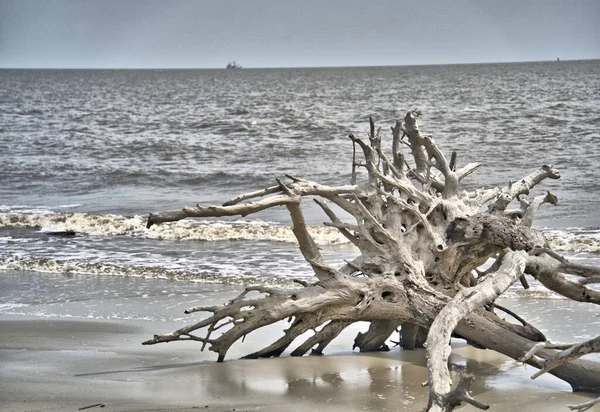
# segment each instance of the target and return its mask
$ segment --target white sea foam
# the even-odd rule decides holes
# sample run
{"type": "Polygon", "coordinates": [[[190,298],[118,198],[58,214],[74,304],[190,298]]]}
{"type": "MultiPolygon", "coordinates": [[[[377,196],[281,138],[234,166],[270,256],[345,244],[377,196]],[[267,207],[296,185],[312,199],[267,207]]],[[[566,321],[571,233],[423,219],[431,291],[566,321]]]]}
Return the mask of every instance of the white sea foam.
{"type": "MultiPolygon", "coordinates": [[[[26,213],[2,212],[4,206],[0,206],[0,228],[36,228],[43,233],[64,232],[94,236],[127,236],[152,239],[171,240],[221,241],[225,240],[270,241],[295,243],[296,239],[289,226],[271,222],[246,220],[226,221],[196,221],[190,220],[153,225],[150,229],[146,229],[146,217],[140,216],[103,215],[84,213],[54,213],[43,211],[39,213],[26,213]]],[[[543,230],[553,250],[568,252],[584,252],[600,254],[600,230],[587,230],[579,228],[571,228],[563,230],[547,229],[543,230]]],[[[318,245],[348,244],[348,240],[341,235],[334,227],[312,226],[308,229],[318,245]]],[[[0,243],[10,242],[10,237],[1,237],[0,243]]]]}
{"type": "MultiPolygon", "coordinates": [[[[102,215],[83,213],[52,213],[45,211],[41,213],[10,213],[0,212],[0,228],[37,228],[42,232],[67,232],[95,236],[127,236],[154,239],[211,241],[230,240],[252,240],[288,242],[292,243],[296,241],[290,227],[271,222],[238,220],[234,221],[184,221],[154,225],[150,229],[146,229],[146,218],[142,216],[127,217],[119,215],[102,215]]],[[[600,253],[600,231],[573,228],[565,230],[544,230],[552,248],[559,251],[600,253]]],[[[308,228],[318,245],[344,244],[349,242],[334,228],[318,226],[308,228]]],[[[2,242],[8,241],[8,237],[3,237],[2,242]]]]}
{"type": "MultiPolygon", "coordinates": [[[[278,225],[262,225],[242,223],[218,222],[182,222],[178,224],[169,224],[152,227],[148,233],[147,237],[158,239],[197,240],[211,241],[226,240],[257,240],[295,243],[296,239],[290,227],[278,225]]],[[[327,245],[348,243],[347,239],[340,235],[337,229],[326,227],[312,226],[308,229],[318,245],[327,245]]]]}
{"type": "Polygon", "coordinates": [[[70,209],[82,206],[82,205],[78,203],[73,203],[75,204],[70,204],[58,205],[57,208],[64,209],[70,209]]]}
{"type": "Polygon", "coordinates": [[[0,301],[0,312],[6,313],[9,314],[15,309],[24,307],[28,306],[27,304],[17,303],[9,303],[11,302],[5,303],[1,303],[0,301]]]}
{"type": "MultiPolygon", "coordinates": [[[[85,235],[98,236],[128,236],[154,239],[216,241],[223,240],[256,240],[286,242],[296,242],[295,237],[290,227],[262,221],[183,221],[153,225],[150,229],[146,229],[146,218],[141,216],[128,217],[117,215],[99,215],[83,213],[48,214],[26,214],[0,213],[0,227],[9,228],[37,228],[42,232],[48,233],[57,232],[68,232],[85,235]]],[[[318,245],[344,244],[349,242],[335,228],[312,226],[308,228],[318,245]]]]}
{"type": "Polygon", "coordinates": [[[546,237],[552,248],[557,251],[580,252],[587,252],[600,254],[600,231],[596,230],[584,230],[577,228],[567,230],[545,230],[546,237]]]}
{"type": "Polygon", "coordinates": [[[37,214],[46,215],[53,214],[52,208],[48,206],[42,206],[20,205],[0,205],[0,213],[25,214],[37,214]]]}
{"type": "Polygon", "coordinates": [[[527,298],[542,299],[568,299],[561,295],[550,290],[540,288],[536,289],[534,288],[525,290],[517,286],[513,286],[503,294],[502,293],[502,298],[511,299],[515,299],[527,297],[527,298]]]}
{"type": "MultiPolygon", "coordinates": [[[[28,256],[9,256],[0,258],[0,270],[28,271],[39,272],[69,274],[113,276],[121,276],[181,280],[208,283],[247,284],[286,284],[291,282],[292,276],[279,275],[252,274],[238,270],[230,266],[217,269],[211,268],[203,271],[193,267],[167,267],[155,265],[151,263],[134,265],[110,263],[77,259],[79,260],[58,260],[28,256]]],[[[302,278],[301,274],[295,278],[302,278]]]]}

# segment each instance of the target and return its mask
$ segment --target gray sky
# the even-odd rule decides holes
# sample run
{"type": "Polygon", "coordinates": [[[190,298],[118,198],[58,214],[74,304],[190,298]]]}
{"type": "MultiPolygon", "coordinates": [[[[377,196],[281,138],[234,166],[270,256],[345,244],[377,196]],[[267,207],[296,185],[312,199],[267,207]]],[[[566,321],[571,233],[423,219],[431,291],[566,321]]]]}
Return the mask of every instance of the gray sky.
{"type": "Polygon", "coordinates": [[[0,0],[0,67],[105,68],[196,68],[219,67],[234,59],[246,67],[286,67],[392,65],[485,62],[600,58],[600,0],[428,0],[395,1],[387,0],[210,0],[0,0]]]}

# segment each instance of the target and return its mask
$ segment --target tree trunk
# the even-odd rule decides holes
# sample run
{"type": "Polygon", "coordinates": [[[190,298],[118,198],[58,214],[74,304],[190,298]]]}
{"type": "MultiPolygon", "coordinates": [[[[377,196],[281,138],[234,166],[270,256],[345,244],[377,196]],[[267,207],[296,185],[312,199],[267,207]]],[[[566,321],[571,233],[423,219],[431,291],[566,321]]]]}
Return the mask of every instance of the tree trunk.
{"type": "Polygon", "coordinates": [[[413,350],[417,348],[424,348],[427,337],[428,330],[424,328],[414,324],[410,322],[406,322],[402,324],[400,331],[400,341],[399,343],[402,349],[407,350],[413,350]]]}
{"type": "Polygon", "coordinates": [[[366,333],[358,333],[352,349],[359,348],[361,352],[385,351],[389,351],[389,347],[384,343],[398,327],[398,322],[393,320],[377,320],[372,322],[371,323],[369,329],[366,333]]]}
{"type": "Polygon", "coordinates": [[[521,325],[505,322],[493,313],[494,301],[519,279],[526,288],[525,273],[538,278],[543,285],[569,298],[593,304],[600,304],[600,293],[587,286],[600,279],[599,268],[570,263],[549,249],[543,234],[531,228],[535,213],[543,203],[556,204],[557,198],[550,193],[527,202],[526,195],[546,178],[557,179],[561,176],[552,166],[545,165],[522,179],[503,188],[462,191],[460,182],[480,165],[474,162],[458,169],[456,152],[449,163],[431,136],[419,132],[417,119],[421,113],[412,110],[392,128],[392,153],[388,155],[382,147],[382,138],[371,119],[368,143],[350,134],[353,144],[362,150],[363,162],[354,162],[351,185],[327,186],[290,176],[287,181],[276,179],[276,185],[239,196],[220,206],[200,206],[150,214],[147,226],[194,217],[244,216],[275,206],[286,206],[291,216],[292,228],[302,254],[314,271],[316,281],[288,289],[250,285],[235,299],[222,306],[203,306],[189,309],[185,313],[210,312],[209,317],[171,333],[157,335],[143,344],[188,340],[198,341],[218,353],[218,361],[223,361],[231,345],[255,329],[286,319],[292,320],[283,336],[247,358],[281,356],[301,334],[311,330],[315,333],[290,351],[293,357],[308,353],[322,354],[324,348],[350,324],[360,321],[370,322],[369,331],[358,334],[353,345],[362,351],[383,350],[388,337],[400,327],[400,344],[405,349],[427,346],[430,394],[428,409],[432,411],[450,411],[463,401],[483,409],[488,408],[472,398],[468,392],[473,376],[463,376],[454,388],[447,364],[452,336],[461,337],[474,346],[494,350],[516,359],[523,360],[566,381],[576,390],[600,391],[600,364],[574,358],[599,349],[596,342],[571,348],[564,356],[551,347],[540,347],[546,340],[543,334],[516,314],[521,325]],[[313,198],[331,221],[326,224],[335,228],[359,249],[358,256],[336,269],[327,264],[314,241],[303,217],[301,203],[307,197],[313,198]],[[343,222],[335,214],[338,208],[354,217],[353,223],[343,222]],[[517,197],[521,201],[519,210],[506,210],[517,197]],[[366,175],[357,176],[356,167],[365,168],[366,175]],[[402,145],[410,147],[409,157],[402,152],[402,145]],[[581,281],[566,278],[565,274],[579,276],[581,281]],[[484,270],[481,266],[491,261],[491,266],[484,270]],[[195,334],[200,329],[206,330],[204,335],[195,334]]]}

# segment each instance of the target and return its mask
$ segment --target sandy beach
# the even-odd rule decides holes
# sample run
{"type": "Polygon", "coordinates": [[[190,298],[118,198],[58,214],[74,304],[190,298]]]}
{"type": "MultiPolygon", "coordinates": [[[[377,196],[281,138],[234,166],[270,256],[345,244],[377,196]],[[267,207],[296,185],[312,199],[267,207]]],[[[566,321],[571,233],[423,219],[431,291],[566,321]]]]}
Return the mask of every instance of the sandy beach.
{"type": "MultiPolygon", "coordinates": [[[[424,350],[405,351],[395,348],[385,353],[358,354],[350,351],[351,343],[360,325],[346,331],[327,348],[326,356],[253,360],[237,360],[241,356],[279,337],[279,324],[251,334],[244,343],[233,346],[225,363],[217,364],[214,352],[201,352],[198,343],[182,342],[142,347],[141,342],[158,332],[168,332],[184,324],[178,321],[104,320],[79,320],[10,315],[0,315],[0,338],[1,378],[0,407],[1,411],[75,411],[83,407],[100,404],[86,410],[121,411],[306,411],[420,411],[426,406],[427,390],[420,385],[427,378],[424,350]]],[[[531,381],[532,369],[494,352],[475,349],[458,340],[453,343],[454,348],[451,362],[455,368],[464,368],[478,377],[472,387],[475,398],[492,406],[492,410],[513,411],[567,411],[566,405],[583,402],[591,398],[591,394],[571,393],[569,386],[549,375],[531,381]]],[[[543,306],[536,306],[552,318],[552,308],[563,311],[562,304],[550,301],[539,301],[543,306]]],[[[598,318],[593,311],[578,311],[579,327],[590,317],[598,318]]],[[[228,298],[231,292],[213,292],[210,296],[216,300],[228,298]]],[[[531,301],[514,301],[512,305],[536,305],[531,301]]],[[[469,405],[459,410],[476,410],[469,405]]]]}

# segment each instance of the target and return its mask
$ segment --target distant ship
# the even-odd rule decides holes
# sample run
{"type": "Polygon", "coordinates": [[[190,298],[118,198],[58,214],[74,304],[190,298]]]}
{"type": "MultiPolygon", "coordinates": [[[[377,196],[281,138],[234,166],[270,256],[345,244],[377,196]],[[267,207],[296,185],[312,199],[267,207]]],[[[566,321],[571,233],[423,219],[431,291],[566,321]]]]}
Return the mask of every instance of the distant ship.
{"type": "Polygon", "coordinates": [[[232,61],[227,64],[226,69],[241,69],[242,67],[242,66],[237,64],[236,61],[232,61]]]}

